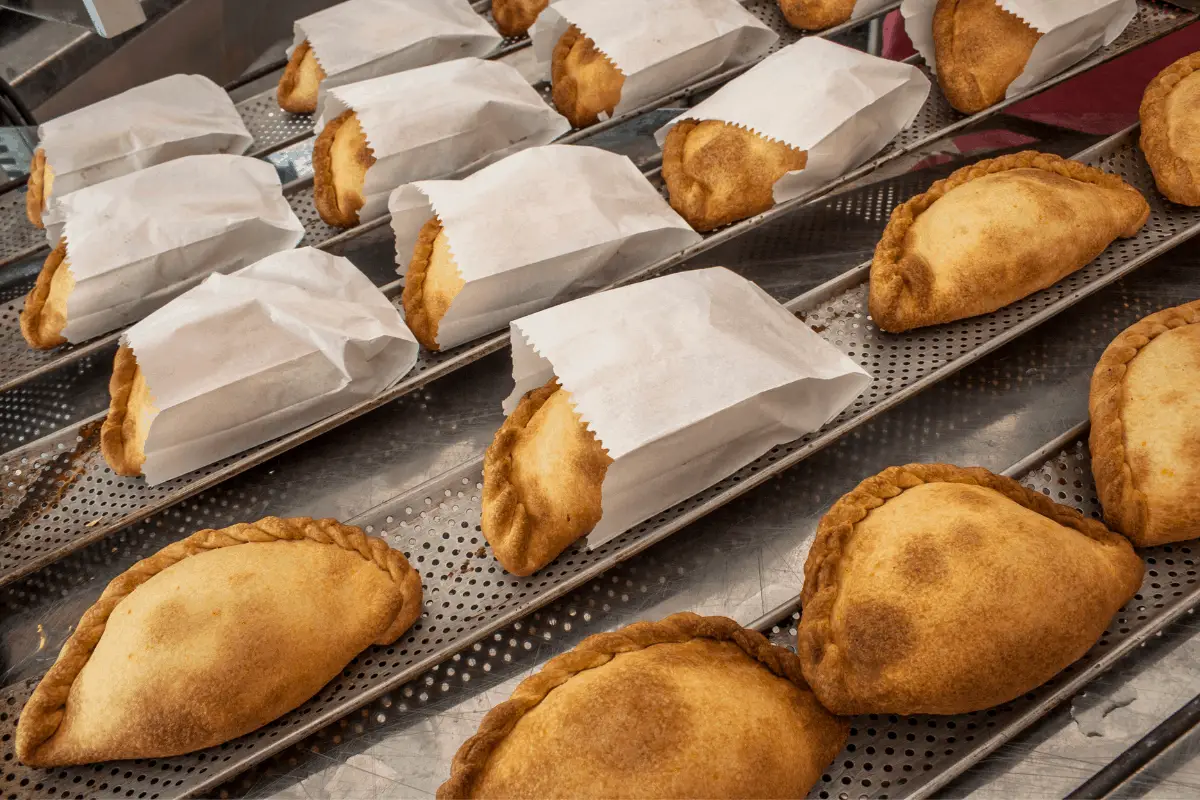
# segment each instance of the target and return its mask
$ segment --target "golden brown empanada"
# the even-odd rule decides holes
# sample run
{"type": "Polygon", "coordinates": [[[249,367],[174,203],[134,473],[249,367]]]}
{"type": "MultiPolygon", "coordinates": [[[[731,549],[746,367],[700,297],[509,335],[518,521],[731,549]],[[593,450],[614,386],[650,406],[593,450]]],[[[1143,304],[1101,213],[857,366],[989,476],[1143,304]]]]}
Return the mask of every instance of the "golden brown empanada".
{"type": "Polygon", "coordinates": [[[67,324],[67,301],[75,285],[75,279],[70,269],[66,239],[61,237],[58,244],[47,257],[33,287],[26,297],[24,306],[19,316],[20,329],[25,340],[35,349],[49,349],[66,343],[66,338],[62,334],[67,324]]]}
{"type": "Polygon", "coordinates": [[[803,30],[823,30],[846,22],[851,16],[857,0],[778,0],[780,8],[786,20],[791,26],[803,30]]]}
{"type": "Polygon", "coordinates": [[[1200,300],[1152,314],[1125,330],[1107,347],[1093,374],[1089,399],[1092,469],[1107,522],[1141,547],[1200,538],[1200,300]]]}
{"type": "Polygon", "coordinates": [[[1140,144],[1153,173],[1159,191],[1171,201],[1190,206],[1200,206],[1200,51],[1179,59],[1157,75],[1146,88],[1140,108],[1141,129],[1140,144]]]}
{"type": "Polygon", "coordinates": [[[277,100],[283,110],[298,114],[310,114],[316,111],[320,83],[326,76],[316,57],[315,52],[306,38],[295,48],[280,79],[277,90],[277,100]]]}
{"type": "Polygon", "coordinates": [[[26,207],[27,217],[32,224],[39,228],[44,228],[42,216],[44,211],[48,206],[52,193],[54,172],[46,160],[44,149],[38,148],[35,152],[30,164],[26,198],[26,207]]]}
{"type": "Polygon", "coordinates": [[[947,99],[954,108],[964,113],[974,113],[989,107],[1005,97],[1008,87],[1021,73],[1042,34],[1018,17],[1000,8],[994,0],[938,0],[933,19],[933,33],[938,81],[947,99]]]}
{"type": "Polygon", "coordinates": [[[359,223],[359,211],[365,203],[363,188],[367,171],[376,161],[355,111],[348,110],[326,124],[315,143],[313,153],[314,185],[314,201],[320,217],[329,225],[347,228],[359,223]]]}
{"type": "Polygon", "coordinates": [[[774,205],[773,185],[788,172],[805,169],[807,152],[770,140],[742,127],[720,121],[684,120],[670,130],[664,142],[662,174],[668,189],[671,206],[697,231],[704,232],[766,211],[774,205]]]}
{"type": "Polygon", "coordinates": [[[979,468],[916,464],[884,470],[841,498],[821,521],[805,569],[798,651],[806,677],[820,701],[834,713],[959,714],[1003,704],[1041,685],[1081,656],[1098,640],[1113,616],[1140,588],[1144,566],[1127,541],[1095,521],[1013,481],[979,468]]]}
{"type": "Polygon", "coordinates": [[[896,207],[877,247],[870,271],[870,312],[876,324],[885,331],[898,332],[989,313],[1050,286],[1089,263],[1115,239],[1134,236],[1148,220],[1149,206],[1142,194],[1113,174],[1050,154],[1029,151],[978,162],[958,170],[923,193],[896,207]]]}
{"type": "Polygon", "coordinates": [[[145,457],[145,445],[153,419],[157,414],[144,374],[138,365],[134,352],[126,344],[121,344],[114,359],[114,367],[110,382],[110,408],[101,428],[101,451],[110,468],[119,475],[132,477],[141,475],[145,457]]]}
{"type": "Polygon", "coordinates": [[[680,613],[656,622],[640,622],[613,632],[591,636],[518,685],[510,699],[489,711],[477,732],[456,752],[449,780],[438,789],[438,798],[735,798],[803,798],[847,741],[848,723],[823,710],[805,684],[796,655],[726,618],[680,613]]]}
{"type": "Polygon", "coordinates": [[[439,324],[453,300],[465,284],[451,251],[448,239],[439,220],[434,217],[427,221],[420,231],[408,269],[402,299],[406,323],[420,344],[432,351],[440,350],[437,337],[439,324]]]}
{"type": "Polygon", "coordinates": [[[550,0],[492,0],[492,14],[498,31],[505,37],[517,37],[525,34],[548,4],[550,0]]]}
{"type": "Polygon", "coordinates": [[[593,40],[584,36],[577,27],[571,26],[558,40],[552,55],[552,96],[556,109],[567,118],[574,127],[581,128],[595,124],[602,114],[610,115],[620,100],[625,76],[608,57],[596,47],[593,40]]]}
{"type": "Polygon", "coordinates": [[[168,757],[216,745],[251,732],[302,704],[342,671],[351,659],[371,644],[391,645],[417,620],[422,608],[421,580],[401,553],[354,527],[329,520],[264,518],[258,522],[199,532],[139,562],[111,582],[94,605],[88,609],[20,714],[15,739],[17,758],[31,766],[55,766],[127,759],[168,757]]]}
{"type": "Polygon", "coordinates": [[[526,393],[496,434],[485,455],[482,519],[482,531],[502,566],[513,575],[527,576],[547,565],[576,540],[588,534],[602,518],[601,489],[611,459],[594,434],[586,428],[573,406],[570,395],[554,378],[544,386],[526,393]]]}

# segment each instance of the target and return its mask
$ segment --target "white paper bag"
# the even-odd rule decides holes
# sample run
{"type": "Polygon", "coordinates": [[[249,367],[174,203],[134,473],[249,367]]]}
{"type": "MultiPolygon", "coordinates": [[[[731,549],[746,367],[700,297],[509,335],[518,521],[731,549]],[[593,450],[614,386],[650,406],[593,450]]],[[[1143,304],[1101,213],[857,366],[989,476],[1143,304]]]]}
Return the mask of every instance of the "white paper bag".
{"type": "Polygon", "coordinates": [[[563,0],[544,9],[530,32],[535,53],[548,75],[554,46],[572,24],[579,28],[625,75],[621,98],[613,113],[620,114],[715,73],[758,60],[778,41],[778,35],[734,0],[579,0],[563,0]]]}
{"type": "Polygon", "coordinates": [[[613,459],[602,486],[603,517],[586,541],[593,548],[733,473],[773,447],[817,429],[834,417],[870,384],[870,378],[856,363],[817,335],[755,285],[720,267],[676,274],[593,295],[512,322],[514,392],[504,402],[505,413],[512,413],[523,393],[546,383],[553,374],[572,396],[576,409],[613,459]]]}
{"type": "Polygon", "coordinates": [[[333,87],[464,57],[487,55],[504,40],[481,15],[473,10],[467,0],[348,0],[295,21],[293,48],[306,39],[326,76],[321,83],[321,93],[333,87]]]}
{"type": "Polygon", "coordinates": [[[519,150],[548,143],[571,129],[570,123],[547,104],[513,67],[499,62],[465,58],[330,89],[322,105],[317,130],[347,110],[355,111],[376,161],[366,172],[364,187],[365,204],[359,213],[361,222],[384,215],[389,193],[399,186],[417,180],[463,175],[519,150]]]}
{"type": "Polygon", "coordinates": [[[439,217],[465,284],[438,326],[438,345],[446,349],[503,328],[514,319],[602,288],[701,239],[661,196],[628,158],[588,146],[549,145],[515,154],[461,181],[423,181],[398,188],[388,201],[396,239],[398,272],[406,273],[421,226],[433,215],[439,217]]]}
{"type": "Polygon", "coordinates": [[[217,85],[204,76],[176,74],[137,87],[39,125],[39,143],[54,174],[52,201],[79,189],[183,156],[216,153],[243,154],[254,141],[229,96],[217,85]]]}
{"type": "MultiPolygon", "coordinates": [[[[1044,35],[1035,45],[1023,72],[1008,87],[1006,97],[1011,97],[1065,70],[1102,46],[1109,44],[1117,38],[1137,13],[1137,0],[996,0],[1001,8],[1019,17],[1044,35]]],[[[902,0],[901,9],[907,34],[930,68],[935,69],[936,65],[932,26],[937,0],[902,0]]]]}
{"type": "Polygon", "coordinates": [[[157,410],[146,441],[144,471],[148,485],[158,484],[313,423],[381,393],[405,375],[416,362],[418,347],[398,311],[349,260],[307,247],[271,255],[231,275],[216,274],[128,330],[121,340],[133,350],[157,410]]]}
{"type": "Polygon", "coordinates": [[[775,183],[773,193],[776,203],[787,201],[848,171],[877,153],[917,116],[930,90],[930,83],[917,67],[876,57],[820,38],[808,37],[772,55],[698,105],[674,119],[654,134],[660,147],[672,127],[682,120],[717,120],[739,125],[759,134],[808,152],[806,168],[786,174],[775,183]]]}
{"type": "Polygon", "coordinates": [[[74,344],[137,321],[213,273],[233,271],[277,251],[293,248],[304,236],[304,228],[284,198],[275,168],[266,161],[234,155],[200,155],[185,157],[79,190],[61,199],[62,222],[46,227],[53,241],[66,236],[68,267],[76,282],[67,302],[67,323],[63,335],[74,344]]]}

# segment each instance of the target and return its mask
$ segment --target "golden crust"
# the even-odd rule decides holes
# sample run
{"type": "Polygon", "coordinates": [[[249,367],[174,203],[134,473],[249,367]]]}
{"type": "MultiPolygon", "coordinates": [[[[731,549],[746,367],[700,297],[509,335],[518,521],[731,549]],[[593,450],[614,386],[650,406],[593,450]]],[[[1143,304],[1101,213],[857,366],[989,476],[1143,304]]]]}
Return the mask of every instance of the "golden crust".
{"type": "Polygon", "coordinates": [[[620,100],[625,76],[607,56],[597,48],[593,40],[584,36],[578,28],[572,25],[560,38],[553,51],[551,68],[553,101],[557,110],[567,118],[574,127],[581,128],[595,124],[602,113],[611,114],[620,100]]]}
{"type": "Polygon", "coordinates": [[[440,347],[437,340],[439,324],[454,298],[465,284],[450,253],[441,223],[435,216],[422,225],[407,272],[402,297],[406,323],[421,345],[432,351],[438,351],[440,347]]]}
{"type": "Polygon", "coordinates": [[[938,80],[947,99],[953,107],[964,113],[975,113],[992,105],[1004,97],[1010,84],[1021,74],[1041,34],[1018,17],[1000,8],[994,0],[939,0],[932,20],[938,80]]]}
{"type": "Polygon", "coordinates": [[[966,713],[1006,702],[1040,685],[1083,654],[1099,638],[1114,613],[1140,588],[1144,566],[1124,538],[1082,514],[1012,480],[981,469],[938,464],[886,468],[837,501],[820,523],[805,568],[798,650],[806,678],[823,704],[835,713],[966,713]],[[921,498],[892,510],[913,528],[905,532],[898,520],[871,516],[914,489],[921,498]],[[1059,527],[1081,534],[1100,548],[1078,549],[1075,539],[1049,535],[1059,527]],[[870,578],[846,587],[846,576],[855,563],[869,569],[870,578]],[[861,543],[854,542],[858,526],[883,525],[861,543]],[[1034,527],[1024,509],[1045,518],[1034,527]],[[978,668],[979,660],[994,659],[986,671],[978,668]],[[952,489],[942,484],[966,485],[967,490],[952,489]]]}
{"type": "MultiPolygon", "coordinates": [[[[1093,473],[1106,520],[1135,544],[1144,547],[1200,537],[1200,505],[1168,502],[1153,503],[1137,484],[1134,473],[1147,467],[1136,465],[1127,447],[1125,382],[1130,365],[1148,345],[1162,335],[1192,325],[1200,325],[1200,300],[1149,315],[1123,331],[1106,348],[1093,373],[1089,396],[1091,427],[1089,439],[1093,473]]],[[[1192,373],[1192,385],[1176,386],[1156,385],[1153,390],[1164,401],[1171,392],[1184,396],[1194,395],[1196,382],[1192,373]]],[[[1200,465],[1200,438],[1194,438],[1194,443],[1184,446],[1187,455],[1200,465]]],[[[1186,364],[1179,364],[1180,369],[1186,370],[1186,364]]]]}
{"type": "Polygon", "coordinates": [[[30,346],[36,349],[48,349],[65,344],[67,340],[61,335],[67,324],[66,313],[66,297],[73,286],[67,258],[67,244],[65,238],[61,238],[56,246],[47,257],[33,287],[26,297],[24,306],[18,318],[22,334],[30,346]],[[60,270],[67,270],[66,277],[57,274],[60,270]],[[65,292],[54,291],[60,287],[65,288],[65,292]]]}
{"type": "Polygon", "coordinates": [[[39,147],[35,152],[30,164],[26,198],[26,209],[27,217],[32,224],[39,228],[44,228],[42,216],[50,190],[49,182],[52,178],[52,172],[48,170],[44,150],[39,147]]]}
{"type": "MultiPolygon", "coordinates": [[[[1190,206],[1200,206],[1200,180],[1196,177],[1200,171],[1200,163],[1190,163],[1178,154],[1171,142],[1168,108],[1168,99],[1173,91],[1184,80],[1200,69],[1200,51],[1179,59],[1160,72],[1146,87],[1140,107],[1141,132],[1140,144],[1154,175],[1156,184],[1160,192],[1171,201],[1190,206]]],[[[1190,121],[1193,126],[1200,126],[1200,117],[1190,121]]]]}
{"type": "Polygon", "coordinates": [[[127,345],[123,344],[117,350],[109,386],[110,396],[110,408],[101,428],[101,451],[110,468],[119,475],[130,477],[140,476],[145,459],[144,447],[149,428],[143,425],[142,413],[155,410],[147,406],[148,392],[134,353],[127,345]]]}
{"type": "Polygon", "coordinates": [[[515,37],[524,35],[536,20],[542,11],[547,7],[549,0],[492,0],[492,14],[498,30],[505,37],[515,37]]]}
{"type": "MultiPolygon", "coordinates": [[[[283,542],[301,542],[325,545],[356,555],[379,568],[390,581],[400,599],[394,615],[378,633],[373,643],[390,645],[413,624],[422,612],[422,591],[420,578],[401,553],[390,548],[383,540],[366,536],[360,529],[331,520],[265,518],[253,523],[241,523],[219,530],[202,530],[137,563],[110,582],[98,600],[85,612],[54,663],[26,703],[17,725],[15,748],[20,761],[31,766],[56,766],[68,763],[88,763],[71,758],[52,740],[64,734],[63,725],[72,725],[69,698],[74,685],[100,643],[112,615],[131,594],[155,576],[180,562],[228,547],[283,542]]],[[[207,713],[219,723],[226,708],[203,708],[199,699],[189,711],[189,722],[212,722],[207,713]]],[[[137,756],[124,753],[120,757],[158,757],[175,753],[155,752],[137,756]]],[[[231,601],[228,608],[214,610],[214,616],[237,605],[231,601]]],[[[306,664],[279,665],[303,669],[306,664]]],[[[239,585],[235,575],[229,586],[239,585]]],[[[120,709],[105,709],[106,713],[117,713],[120,709]]],[[[171,736],[179,732],[168,725],[171,736]]],[[[150,725],[162,724],[163,720],[153,720],[150,725]]],[[[236,673],[226,677],[236,682],[236,673]]]]}
{"type": "MultiPolygon", "coordinates": [[[[983,309],[951,314],[931,307],[933,281],[929,264],[906,253],[906,242],[917,218],[951,191],[978,179],[1013,170],[1037,169],[1073,180],[1124,193],[1131,210],[1126,225],[1110,239],[1135,235],[1149,218],[1149,205],[1137,190],[1116,176],[1082,163],[1035,151],[1024,152],[983,160],[957,170],[947,178],[936,182],[929,189],[894,208],[874,255],[870,270],[869,310],[874,321],[883,331],[896,332],[948,322],[1000,308],[1043,287],[1047,277],[1054,277],[1049,285],[1086,264],[1094,255],[1077,264],[1067,264],[1068,271],[1055,277],[1048,268],[1055,262],[1040,257],[1022,273],[1020,286],[992,285],[990,292],[978,285],[970,285],[971,302],[983,309]],[[1023,292],[1010,299],[1004,293],[1023,292]]],[[[991,222],[999,220],[999,215],[993,215],[991,222]]]]}
{"type": "Polygon", "coordinates": [[[277,89],[277,102],[283,110],[297,114],[310,114],[316,111],[320,83],[326,76],[316,57],[315,52],[306,38],[295,48],[281,77],[277,89]]]}
{"type": "Polygon", "coordinates": [[[640,622],[610,633],[591,636],[519,684],[509,699],[492,709],[454,757],[449,778],[436,793],[443,800],[502,794],[506,796],[722,796],[736,786],[738,796],[803,797],[846,743],[848,722],[826,713],[809,693],[796,655],[726,618],[679,613],[657,622],[640,622]],[[617,690],[595,700],[605,706],[600,718],[586,714],[589,733],[578,743],[554,741],[553,733],[539,737],[548,749],[561,744],[575,764],[558,762],[542,750],[515,753],[514,729],[544,703],[558,701],[574,689],[565,685],[574,680],[602,682],[606,671],[610,677],[602,686],[617,690]],[[695,706],[707,703],[705,698],[675,697],[694,690],[688,680],[713,682],[711,705],[720,705],[723,687],[713,674],[714,662],[728,664],[738,671],[733,680],[755,684],[746,691],[755,701],[743,718],[722,718],[696,731],[695,706]],[[517,779],[504,787],[489,786],[493,759],[519,758],[544,764],[523,769],[524,776],[534,775],[538,786],[517,779]],[[680,752],[705,763],[677,772],[661,762],[680,759],[680,752]],[[636,705],[639,694],[653,696],[633,721],[619,709],[636,705]],[[768,722],[786,721],[787,730],[756,723],[763,712],[776,716],[768,722]],[[782,760],[756,750],[785,751],[782,760]],[[630,659],[637,659],[641,670],[635,670],[630,659]],[[732,738],[742,747],[730,747],[732,738]]]}
{"type": "Polygon", "coordinates": [[[696,231],[704,232],[763,212],[774,206],[773,189],[776,182],[787,173],[806,168],[807,152],[765,138],[743,127],[720,121],[683,120],[670,130],[664,143],[662,174],[668,189],[670,204],[696,231]]]}
{"type": "Polygon", "coordinates": [[[593,433],[587,429],[571,405],[570,396],[554,378],[544,386],[526,393],[495,435],[485,455],[482,524],[482,531],[504,569],[517,576],[527,576],[548,564],[568,546],[591,531],[601,518],[601,488],[611,458],[593,433]]]}
{"type": "Polygon", "coordinates": [[[823,30],[845,22],[851,18],[856,0],[778,0],[780,8],[786,20],[793,27],[803,30],[823,30]]]}
{"type": "Polygon", "coordinates": [[[359,211],[365,203],[362,188],[367,170],[376,162],[354,110],[347,110],[326,125],[315,142],[313,153],[314,185],[314,202],[320,216],[327,224],[347,228],[359,224],[359,211]],[[338,166],[351,174],[337,175],[338,166]]]}

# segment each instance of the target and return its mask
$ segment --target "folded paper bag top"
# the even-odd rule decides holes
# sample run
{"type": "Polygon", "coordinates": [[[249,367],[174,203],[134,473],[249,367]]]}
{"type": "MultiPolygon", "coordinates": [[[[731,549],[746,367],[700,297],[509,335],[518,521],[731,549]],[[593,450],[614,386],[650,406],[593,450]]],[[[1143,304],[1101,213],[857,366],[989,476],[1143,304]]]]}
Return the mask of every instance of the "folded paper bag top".
{"type": "Polygon", "coordinates": [[[463,57],[487,55],[504,40],[482,15],[473,10],[467,0],[348,0],[295,21],[291,61],[281,80],[280,99],[290,94],[289,102],[303,100],[306,107],[297,106],[287,110],[312,112],[317,107],[318,95],[310,80],[301,80],[302,44],[307,42],[320,70],[319,85],[321,90],[463,57]],[[285,84],[290,86],[290,92],[284,92],[285,84]]]}
{"type": "MultiPolygon", "coordinates": [[[[242,154],[251,146],[253,139],[228,94],[205,76],[176,74],[136,87],[39,125],[39,147],[44,152],[47,177],[52,176],[53,197],[61,197],[79,189],[183,156],[213,153],[242,154]]],[[[43,197],[43,207],[51,197],[43,197]]]]}
{"type": "MultiPolygon", "coordinates": [[[[321,130],[351,111],[365,136],[364,155],[371,158],[361,185],[361,205],[356,217],[361,222],[386,214],[388,194],[402,184],[418,180],[466,174],[516,151],[548,143],[571,129],[569,123],[543,100],[512,65],[475,58],[464,58],[330,89],[323,102],[317,128],[321,130]]],[[[319,208],[322,195],[337,186],[337,159],[331,159],[329,164],[314,163],[315,188],[319,208]]],[[[321,153],[321,133],[314,153],[321,153]]]]}
{"type": "Polygon", "coordinates": [[[427,347],[448,348],[505,327],[513,319],[615,283],[665,256],[698,242],[700,238],[673,210],[627,157],[586,146],[549,145],[516,153],[464,179],[453,181],[421,181],[398,188],[389,199],[399,272],[407,274],[404,302],[407,323],[427,347]],[[452,262],[438,261],[438,246],[450,249],[452,262]],[[456,271],[457,287],[442,273],[447,269],[456,271]]]}
{"type": "Polygon", "coordinates": [[[870,384],[870,378],[855,362],[821,338],[754,284],[721,267],[676,274],[592,295],[512,322],[514,392],[504,402],[504,411],[511,414],[523,394],[556,376],[584,423],[613,459],[602,482],[602,519],[587,538],[592,548],[728,476],[773,447],[822,427],[870,384]]]}
{"type": "Polygon", "coordinates": [[[119,471],[137,473],[123,465],[138,466],[152,486],[315,422],[380,393],[402,378],[415,364],[418,346],[393,305],[349,260],[307,247],[270,256],[231,275],[214,275],[131,328],[123,335],[112,386],[113,401],[103,435],[106,460],[119,471]],[[148,392],[136,402],[137,370],[148,392]],[[130,441],[130,429],[140,427],[144,440],[130,441]],[[145,463],[128,463],[141,445],[145,463]],[[126,418],[140,414],[140,426],[122,424],[126,418]],[[128,368],[121,374],[122,358],[128,368]]]}

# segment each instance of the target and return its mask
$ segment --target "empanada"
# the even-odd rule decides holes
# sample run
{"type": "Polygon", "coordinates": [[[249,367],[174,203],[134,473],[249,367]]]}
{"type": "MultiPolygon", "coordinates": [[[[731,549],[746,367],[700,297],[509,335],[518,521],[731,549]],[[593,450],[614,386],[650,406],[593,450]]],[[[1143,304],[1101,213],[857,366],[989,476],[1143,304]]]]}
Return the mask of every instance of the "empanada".
{"type": "Polygon", "coordinates": [[[549,661],[540,672],[518,684],[510,699],[489,711],[477,732],[456,752],[449,780],[438,789],[438,798],[735,798],[804,798],[845,744],[850,726],[821,707],[804,682],[796,655],[726,618],[683,613],[587,638],[573,650],[549,661]]]}
{"type": "Polygon", "coordinates": [[[559,39],[552,54],[552,98],[557,109],[577,129],[597,123],[601,114],[610,115],[620,100],[625,76],[607,56],[597,48],[593,40],[583,35],[573,24],[559,39]]]}
{"type": "Polygon", "coordinates": [[[66,238],[61,238],[56,246],[47,257],[33,287],[26,297],[19,319],[21,333],[29,345],[37,349],[49,349],[66,343],[66,338],[62,335],[67,325],[67,305],[68,299],[75,286],[75,279],[69,264],[66,238]]]}
{"type": "Polygon", "coordinates": [[[310,114],[316,111],[320,83],[326,76],[307,38],[295,48],[280,79],[277,90],[277,100],[283,110],[298,114],[310,114]]]}
{"type": "Polygon", "coordinates": [[[1200,206],[1200,51],[1179,59],[1157,75],[1146,88],[1140,108],[1141,129],[1140,144],[1154,176],[1159,191],[1171,201],[1190,206],[1200,206]]]}
{"type": "Polygon", "coordinates": [[[537,19],[540,14],[549,4],[549,0],[493,0],[491,10],[498,31],[505,37],[515,37],[524,35],[537,19]]]}
{"type": "Polygon", "coordinates": [[[1144,565],[1124,538],[1078,512],[1014,481],[977,468],[917,464],[886,469],[841,498],[822,519],[805,567],[798,652],[806,677],[823,706],[838,714],[959,714],[1003,704],[1039,686],[1083,655],[1101,636],[1115,613],[1140,589],[1144,565]]]}
{"type": "Polygon", "coordinates": [[[704,232],[763,212],[774,206],[773,185],[788,172],[805,169],[807,152],[770,140],[742,127],[716,120],[683,120],[670,130],[664,142],[662,174],[668,189],[670,204],[696,231],[704,232]]]}
{"type": "Polygon", "coordinates": [[[611,459],[595,435],[588,430],[573,407],[570,394],[553,379],[543,387],[527,392],[496,434],[485,455],[481,530],[502,566],[513,575],[526,576],[548,564],[575,541],[591,532],[602,516],[601,489],[611,459]]]}
{"type": "Polygon", "coordinates": [[[787,22],[793,27],[803,30],[823,30],[848,21],[852,15],[856,0],[778,0],[780,8],[787,22]]]}
{"type": "Polygon", "coordinates": [[[1009,86],[1022,72],[1035,46],[1042,34],[1018,17],[1000,8],[995,0],[938,0],[933,19],[933,34],[938,81],[947,99],[955,109],[968,114],[983,110],[1004,98],[1009,86]]]}
{"type": "Polygon", "coordinates": [[[119,475],[133,477],[141,475],[145,459],[145,444],[153,421],[157,413],[144,373],[138,365],[134,352],[123,343],[118,349],[110,382],[110,409],[101,427],[101,451],[110,468],[119,475]]]}
{"type": "Polygon", "coordinates": [[[465,284],[451,251],[448,239],[439,220],[434,217],[427,221],[420,231],[408,269],[402,299],[406,323],[420,344],[432,351],[440,350],[437,337],[439,324],[453,300],[465,284]]]}
{"type": "Polygon", "coordinates": [[[42,216],[44,212],[48,207],[51,198],[54,178],[54,171],[47,162],[44,149],[38,148],[35,152],[30,164],[26,198],[26,207],[27,217],[32,224],[39,228],[44,228],[42,216]]]}
{"type": "Polygon", "coordinates": [[[894,208],[871,264],[869,307],[874,322],[885,331],[898,332],[989,313],[1050,286],[1089,263],[1115,239],[1134,236],[1147,221],[1150,207],[1143,196],[1119,177],[1054,155],[1029,151],[978,162],[958,170],[923,193],[894,208]]]}
{"type": "Polygon", "coordinates": [[[94,605],[88,609],[20,714],[14,743],[18,759],[31,766],[55,766],[127,759],[167,757],[217,745],[251,732],[302,704],[342,671],[354,656],[371,644],[391,645],[415,622],[422,610],[421,580],[400,552],[352,527],[330,520],[264,518],[258,522],[199,532],[139,562],[111,582],[94,605]]]}
{"type": "Polygon", "coordinates": [[[359,223],[359,211],[365,203],[363,191],[367,171],[376,161],[356,113],[349,109],[326,124],[315,143],[313,153],[314,185],[314,201],[320,217],[329,225],[349,228],[359,223]]]}
{"type": "Polygon", "coordinates": [[[1151,546],[1200,537],[1200,300],[1152,314],[1124,331],[1106,348],[1093,374],[1089,398],[1091,465],[1107,522],[1139,546],[1151,546]]]}

